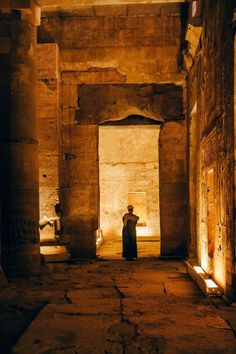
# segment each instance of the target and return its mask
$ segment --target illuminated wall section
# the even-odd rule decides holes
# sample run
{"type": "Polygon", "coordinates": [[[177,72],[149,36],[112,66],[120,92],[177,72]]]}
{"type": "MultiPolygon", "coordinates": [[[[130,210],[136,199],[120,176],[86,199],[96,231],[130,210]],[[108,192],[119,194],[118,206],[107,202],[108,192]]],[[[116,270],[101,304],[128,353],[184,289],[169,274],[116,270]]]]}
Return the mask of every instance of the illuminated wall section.
{"type": "Polygon", "coordinates": [[[138,221],[137,226],[146,226],[147,222],[146,221],[146,213],[147,215],[146,208],[147,210],[146,201],[146,192],[128,192],[128,205],[135,205],[135,213],[139,216],[139,220],[138,221]]]}
{"type": "MultiPolygon", "coordinates": [[[[40,219],[47,217],[55,217],[56,215],[54,207],[59,201],[59,152],[60,138],[59,107],[59,49],[55,43],[42,43],[37,45],[37,113],[39,160],[39,191],[40,213],[40,219]]],[[[44,229],[40,230],[40,239],[54,239],[55,233],[54,227],[47,225],[44,229]]]]}
{"type": "Polygon", "coordinates": [[[159,169],[158,154],[159,125],[130,125],[128,126],[99,126],[99,152],[100,196],[100,226],[103,232],[105,238],[120,237],[122,228],[122,216],[127,212],[126,208],[128,204],[134,205],[134,213],[140,216],[140,220],[137,229],[137,236],[160,236],[159,215],[159,184],[158,173],[159,169]]]}
{"type": "MultiPolygon", "coordinates": [[[[234,64],[233,60],[234,52],[234,37],[231,31],[234,14],[233,2],[216,0],[211,2],[204,1],[204,10],[198,26],[188,26],[186,35],[189,51],[187,61],[191,56],[192,62],[186,63],[185,67],[188,72],[187,79],[188,95],[188,111],[190,118],[189,122],[191,126],[196,125],[195,133],[196,141],[189,136],[191,144],[196,143],[195,155],[197,160],[195,171],[196,188],[197,190],[196,225],[192,217],[190,231],[197,225],[198,255],[198,261],[204,270],[211,275],[215,282],[223,288],[225,294],[231,299],[235,299],[235,178],[234,174],[235,160],[235,129],[233,91],[234,85],[234,64]],[[192,113],[197,114],[195,123],[193,121],[192,113]],[[197,112],[193,109],[197,103],[197,112]]],[[[190,176],[194,174],[194,168],[192,168],[190,176]]],[[[189,256],[195,256],[195,252],[191,252],[189,256]]],[[[192,231],[192,241],[195,235],[192,231]]],[[[192,242],[193,247],[197,243],[192,242]]]]}

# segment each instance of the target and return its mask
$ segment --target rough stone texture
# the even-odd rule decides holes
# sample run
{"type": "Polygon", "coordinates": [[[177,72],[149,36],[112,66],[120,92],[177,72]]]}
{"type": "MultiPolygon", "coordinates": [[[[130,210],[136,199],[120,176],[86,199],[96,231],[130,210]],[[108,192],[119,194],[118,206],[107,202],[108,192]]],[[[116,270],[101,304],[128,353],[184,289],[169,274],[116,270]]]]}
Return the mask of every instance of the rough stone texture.
{"type": "Polygon", "coordinates": [[[159,353],[163,354],[182,353],[222,353],[233,354],[236,349],[236,342],[231,326],[223,319],[228,317],[230,312],[235,315],[235,309],[228,307],[219,301],[216,307],[212,305],[210,299],[205,298],[186,273],[185,268],[181,262],[163,261],[152,259],[144,259],[132,262],[118,261],[103,261],[84,264],[50,266],[51,272],[39,278],[33,278],[19,282],[15,281],[10,289],[1,293],[0,299],[1,305],[1,318],[5,320],[3,329],[5,336],[0,335],[2,349],[8,342],[12,353],[37,353],[54,352],[92,354],[98,353],[131,354],[159,353]],[[17,337],[9,343],[10,323],[14,324],[16,315],[21,324],[28,309],[28,315],[34,313],[35,318],[13,348],[12,347],[17,337]],[[38,315],[34,309],[45,306],[38,315]]]}
{"type": "MultiPolygon", "coordinates": [[[[59,164],[60,142],[59,103],[59,70],[58,66],[59,62],[57,44],[37,44],[37,117],[38,129],[39,151],[39,184],[40,206],[40,218],[46,216],[51,217],[55,216],[54,206],[59,200],[59,164]]],[[[54,229],[47,226],[40,233],[42,238],[45,234],[53,236],[54,229]]]]}
{"type": "Polygon", "coordinates": [[[78,125],[64,126],[63,133],[63,154],[62,177],[61,197],[63,213],[63,236],[65,240],[69,239],[71,248],[72,256],[77,257],[96,257],[95,232],[98,228],[99,192],[98,190],[99,182],[99,178],[98,173],[99,169],[98,162],[98,126],[93,124],[87,125],[88,124],[78,125]]]}
{"type": "MultiPolygon", "coordinates": [[[[173,8],[178,12],[181,3],[186,2],[186,0],[165,0],[165,2],[162,0],[126,0],[124,3],[124,0],[116,0],[114,4],[114,0],[79,0],[38,0],[39,5],[42,6],[43,10],[46,10],[50,12],[53,11],[53,14],[56,9],[62,10],[67,9],[73,11],[79,11],[83,12],[89,8],[96,9],[103,9],[109,7],[112,11],[113,6],[116,10],[116,7],[121,8],[121,7],[137,9],[141,9],[145,11],[145,7],[153,9],[157,8],[160,11],[157,13],[165,12],[169,12],[171,8],[173,13],[173,8]]],[[[91,15],[91,13],[86,13],[85,17],[91,15]]]]}
{"type": "Polygon", "coordinates": [[[181,85],[183,81],[183,75],[180,71],[179,65],[180,53],[183,42],[184,13],[180,7],[157,12],[155,16],[149,14],[142,16],[137,14],[121,16],[116,14],[111,15],[81,16],[77,13],[71,14],[65,12],[63,16],[54,13],[53,16],[45,14],[38,32],[39,42],[56,42],[60,49],[60,65],[62,85],[60,102],[62,114],[63,158],[61,172],[61,188],[60,197],[63,209],[63,240],[71,243],[72,254],[80,256],[90,255],[88,250],[94,252],[94,232],[98,224],[98,210],[99,206],[97,146],[98,138],[95,134],[98,123],[108,120],[125,118],[131,114],[136,114],[162,121],[169,120],[183,120],[182,93],[181,85]],[[152,83],[149,85],[120,85],[125,83],[152,83]],[[153,83],[172,83],[167,85],[153,85],[153,83]]]}
{"type": "MultiPolygon", "coordinates": [[[[160,127],[156,125],[142,125],[132,126],[128,126],[99,126],[99,168],[100,190],[100,225],[105,239],[112,236],[120,237],[122,228],[122,216],[127,212],[126,207],[130,202],[128,193],[144,193],[145,195],[143,203],[145,218],[146,219],[142,220],[139,211],[139,205],[134,205],[134,213],[140,216],[140,220],[146,224],[137,228],[137,235],[150,236],[160,236],[159,203],[159,177],[158,140],[160,127]]],[[[141,207],[140,211],[143,211],[141,207]]]]}
{"type": "Polygon", "coordinates": [[[38,224],[39,217],[38,202],[38,148],[35,109],[35,56],[36,28],[31,22],[29,17],[25,18],[21,12],[14,12],[8,19],[9,26],[7,28],[11,45],[8,58],[10,65],[7,62],[5,67],[9,76],[9,85],[6,86],[5,93],[10,90],[11,94],[3,105],[4,116],[2,118],[2,123],[3,129],[1,141],[1,150],[4,154],[1,160],[4,164],[2,171],[3,177],[1,181],[1,196],[3,196],[2,204],[4,211],[4,215],[2,219],[2,243],[3,247],[2,258],[3,265],[6,272],[27,272],[31,271],[39,266],[39,247],[38,243],[39,239],[38,224]]]}
{"type": "Polygon", "coordinates": [[[127,84],[111,85],[102,85],[102,81],[100,85],[78,85],[78,109],[76,113],[76,118],[79,124],[86,122],[92,122],[101,123],[106,121],[123,119],[131,115],[140,115],[145,117],[154,119],[161,122],[172,120],[184,120],[183,109],[183,97],[182,88],[179,86],[171,84],[167,85],[158,85],[154,84],[150,85],[131,85],[127,84]]]}
{"type": "MultiPolygon", "coordinates": [[[[234,156],[233,79],[233,37],[232,32],[233,1],[207,1],[204,8],[201,41],[201,50],[197,50],[194,58],[193,64],[188,76],[188,107],[189,117],[196,103],[195,115],[190,122],[190,130],[194,123],[193,119],[197,119],[200,132],[197,141],[191,137],[190,144],[198,144],[199,148],[194,152],[198,155],[199,164],[197,168],[192,167],[191,173],[195,173],[195,177],[197,189],[197,194],[201,197],[195,201],[191,201],[191,207],[198,213],[196,229],[198,244],[197,255],[199,262],[205,270],[211,273],[228,296],[233,296],[232,287],[235,280],[234,248],[235,243],[234,226],[234,156]],[[211,169],[213,173],[214,185],[215,221],[213,225],[210,221],[209,216],[210,206],[208,188],[208,173],[211,169]],[[215,237],[210,241],[210,232],[213,228],[215,237]],[[209,248],[213,245],[212,250],[209,248]]],[[[193,239],[195,234],[193,232],[191,243],[196,245],[193,239]]]]}
{"type": "MultiPolygon", "coordinates": [[[[94,232],[98,226],[98,213],[99,208],[98,151],[98,124],[102,122],[110,122],[119,119],[123,119],[130,115],[140,114],[146,117],[145,125],[149,116],[159,122],[170,121],[183,121],[183,116],[182,89],[175,85],[77,85],[69,82],[62,84],[61,98],[62,110],[63,152],[63,160],[61,172],[61,199],[63,210],[63,240],[74,244],[72,248],[78,247],[78,255],[82,256],[89,255],[88,251],[94,242],[94,232]]],[[[186,224],[186,194],[179,191],[182,176],[176,184],[172,184],[172,192],[166,199],[166,193],[162,193],[163,199],[163,212],[165,220],[162,225],[162,231],[166,241],[162,244],[172,248],[170,252],[166,250],[163,254],[176,255],[183,255],[185,251],[179,251],[180,243],[186,242],[186,228],[182,225],[186,224]],[[173,240],[174,236],[177,240],[170,246],[169,240],[173,240]],[[166,212],[170,209],[169,218],[165,218],[166,212]],[[175,220],[169,227],[171,218],[175,220]],[[179,206],[173,207],[177,200],[179,206]],[[179,231],[175,230],[179,225],[179,231]]],[[[169,135],[162,138],[163,152],[163,166],[166,166],[166,153],[172,154],[178,145],[178,161],[173,157],[169,165],[173,166],[173,171],[169,170],[163,174],[163,182],[167,183],[176,177],[176,173],[185,176],[185,170],[178,172],[180,168],[185,168],[186,150],[186,138],[175,129],[172,134],[172,139],[168,143],[169,135]],[[177,170],[173,177],[171,172],[177,170]],[[170,145],[174,142],[174,146],[170,145]]],[[[142,120],[137,116],[130,116],[129,123],[138,125],[142,120]]],[[[152,221],[152,226],[158,233],[152,236],[159,235],[158,216],[156,222],[152,221]]],[[[121,219],[117,214],[116,229],[121,219]]],[[[158,191],[154,200],[158,201],[158,191]]],[[[170,123],[170,127],[175,127],[174,123],[170,123]]],[[[119,213],[119,206],[115,212],[119,213]]],[[[123,211],[126,205],[124,201],[123,211]]]]}
{"type": "MultiPolygon", "coordinates": [[[[236,123],[235,125],[236,119],[236,78],[235,80],[236,74],[236,36],[234,36],[234,137],[236,136],[236,123]]],[[[236,186],[236,163],[234,166],[234,186],[236,186]]],[[[236,139],[234,138],[234,156],[236,156],[236,139]]],[[[234,248],[234,254],[236,254],[236,243],[235,241],[234,248]]],[[[235,196],[236,190],[235,188],[234,193],[234,201],[236,198],[236,194],[235,196]]],[[[236,261],[234,266],[235,268],[234,274],[236,274],[236,261]]],[[[236,221],[234,218],[234,224],[235,226],[236,221]]],[[[234,29],[235,27],[235,20],[234,22],[234,29]]],[[[234,226],[234,230],[236,230],[236,227],[234,226]]],[[[234,21],[235,19],[235,13],[234,15],[234,21]]]]}
{"type": "Polygon", "coordinates": [[[169,122],[162,125],[159,138],[159,172],[160,194],[160,209],[161,243],[161,255],[166,256],[185,256],[187,249],[186,241],[187,227],[187,182],[186,159],[186,126],[185,122],[169,122]]]}
{"type": "Polygon", "coordinates": [[[197,206],[199,203],[200,197],[198,191],[196,187],[198,182],[200,170],[200,160],[198,154],[199,150],[200,138],[200,127],[199,129],[200,122],[200,118],[196,111],[196,106],[191,113],[187,122],[187,131],[189,146],[188,156],[189,162],[189,174],[189,203],[188,207],[189,213],[189,236],[190,234],[188,245],[188,254],[189,258],[193,259],[197,259],[197,226],[200,222],[199,209],[197,206]]]}
{"type": "MultiPolygon", "coordinates": [[[[105,260],[115,260],[119,259],[120,260],[122,256],[122,241],[121,237],[117,238],[113,238],[105,239],[104,241],[97,250],[97,257],[100,261],[101,257],[105,260]]],[[[139,236],[137,239],[138,258],[151,257],[156,257],[160,255],[160,238],[158,237],[152,237],[142,236],[144,237],[139,236]]]]}
{"type": "MultiPolygon", "coordinates": [[[[2,166],[8,165],[8,146],[7,141],[9,140],[10,108],[10,61],[9,57],[10,47],[10,26],[8,18],[5,16],[0,16],[0,159],[2,166]]],[[[6,209],[4,206],[4,204],[7,199],[7,191],[5,187],[8,180],[8,174],[4,168],[0,168],[0,220],[1,238],[4,231],[4,224],[3,222],[6,218],[6,209]]],[[[2,268],[1,266],[0,275],[0,286],[5,285],[4,277],[2,268]]],[[[1,245],[0,250],[1,252],[1,245]]]]}
{"type": "Polygon", "coordinates": [[[185,21],[184,17],[185,11],[178,9],[169,14],[164,12],[153,16],[132,14],[128,16],[93,16],[83,17],[78,14],[73,16],[49,16],[43,18],[39,32],[39,41],[44,42],[56,42],[61,49],[60,56],[60,67],[63,74],[63,80],[74,80],[78,83],[115,83],[125,82],[130,83],[151,83],[156,82],[183,83],[184,78],[179,68],[181,48],[183,43],[183,37],[185,21]]]}

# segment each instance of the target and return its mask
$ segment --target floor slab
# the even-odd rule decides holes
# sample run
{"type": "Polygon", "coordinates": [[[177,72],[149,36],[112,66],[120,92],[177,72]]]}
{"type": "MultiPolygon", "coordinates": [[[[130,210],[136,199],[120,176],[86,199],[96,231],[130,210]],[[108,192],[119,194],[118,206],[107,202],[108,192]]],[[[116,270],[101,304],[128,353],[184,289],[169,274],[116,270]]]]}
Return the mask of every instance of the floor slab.
{"type": "MultiPolygon", "coordinates": [[[[234,329],[232,325],[236,314],[236,308],[227,306],[222,300],[213,302],[211,298],[207,298],[197,287],[187,273],[184,264],[180,261],[166,261],[156,258],[145,257],[131,262],[116,259],[112,260],[102,260],[72,264],[49,264],[45,273],[40,276],[23,279],[12,279],[8,289],[0,293],[0,303],[8,304],[12,312],[11,316],[17,318],[20,308],[34,308],[40,304],[41,311],[36,313],[18,335],[18,341],[6,344],[0,333],[0,339],[7,350],[3,353],[28,354],[72,353],[87,354],[172,354],[179,353],[232,354],[236,352],[236,342],[234,329]]],[[[10,319],[5,315],[4,320],[4,327],[9,324],[10,319]]],[[[4,316],[0,315],[1,321],[4,316]]]]}

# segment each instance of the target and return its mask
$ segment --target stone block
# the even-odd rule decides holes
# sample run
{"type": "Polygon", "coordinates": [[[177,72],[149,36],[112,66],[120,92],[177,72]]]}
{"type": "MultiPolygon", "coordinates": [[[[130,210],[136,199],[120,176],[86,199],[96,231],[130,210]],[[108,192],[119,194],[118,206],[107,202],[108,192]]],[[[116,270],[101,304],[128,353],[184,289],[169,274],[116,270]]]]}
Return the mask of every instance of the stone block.
{"type": "Polygon", "coordinates": [[[98,16],[100,16],[108,18],[107,16],[125,16],[127,13],[127,6],[123,4],[113,4],[112,6],[110,5],[104,5],[94,6],[95,15],[98,16]]]}
{"type": "Polygon", "coordinates": [[[61,98],[60,105],[64,108],[69,107],[73,107],[77,108],[78,106],[78,86],[76,85],[70,85],[72,84],[67,85],[63,84],[65,85],[61,85],[61,98]]]}
{"type": "Polygon", "coordinates": [[[70,249],[72,257],[75,258],[79,257],[80,258],[96,258],[96,239],[95,232],[98,228],[98,219],[97,215],[98,211],[96,210],[95,214],[91,216],[91,212],[87,211],[85,215],[81,215],[81,207],[74,216],[64,217],[63,224],[65,225],[63,234],[68,235],[70,242],[70,249]]]}
{"type": "Polygon", "coordinates": [[[154,15],[160,15],[163,7],[163,4],[158,4],[152,3],[154,4],[149,3],[145,3],[145,6],[140,6],[140,4],[134,4],[128,5],[128,11],[127,11],[129,16],[145,16],[145,19],[149,15],[150,17],[154,17],[154,15]]]}
{"type": "Polygon", "coordinates": [[[59,75],[59,54],[58,47],[56,43],[39,43],[41,44],[37,44],[37,73],[38,79],[48,79],[53,78],[57,79],[59,75]]]}
{"type": "Polygon", "coordinates": [[[73,126],[76,122],[76,112],[74,107],[62,107],[62,124],[66,126],[73,126]]]}
{"type": "Polygon", "coordinates": [[[58,168],[59,158],[58,154],[53,156],[49,155],[47,156],[41,156],[39,162],[39,169],[40,187],[53,186],[55,186],[55,189],[58,184],[58,168]]]}
{"type": "Polygon", "coordinates": [[[64,192],[64,196],[63,202],[65,215],[69,215],[71,217],[75,217],[75,218],[80,216],[84,218],[88,215],[97,216],[98,210],[98,187],[95,185],[77,185],[69,188],[64,192]]]}
{"type": "MultiPolygon", "coordinates": [[[[57,305],[47,305],[40,314],[33,322],[30,326],[27,331],[13,349],[15,354],[23,354],[30,350],[35,352],[46,351],[58,351],[58,348],[63,351],[68,351],[68,339],[71,345],[69,343],[69,351],[71,347],[76,351],[80,351],[83,353],[93,353],[95,354],[108,352],[112,354],[122,354],[122,344],[114,340],[114,334],[110,333],[109,330],[112,326],[119,324],[120,320],[117,315],[100,314],[100,321],[97,321],[96,315],[89,316],[85,314],[80,316],[76,308],[70,304],[64,305],[57,305]],[[54,326],[56,322],[58,326],[54,326]],[[92,338],[92,340],[87,339],[92,338]]],[[[96,302],[90,307],[96,308],[96,302]]]]}
{"type": "Polygon", "coordinates": [[[178,158],[174,159],[175,163],[173,165],[173,160],[161,161],[161,166],[163,166],[165,168],[167,175],[171,176],[171,180],[173,183],[177,182],[181,182],[186,183],[186,172],[185,174],[186,168],[186,161],[183,159],[176,159],[178,158]]]}
{"type": "Polygon", "coordinates": [[[10,168],[10,188],[13,190],[17,190],[22,192],[22,194],[24,190],[32,190],[38,186],[38,163],[36,159],[37,153],[38,148],[36,144],[28,144],[23,142],[21,143],[12,143],[10,149],[10,162],[11,160],[10,168]]]}
{"type": "MultiPolygon", "coordinates": [[[[136,42],[138,46],[153,46],[154,44],[154,36],[147,36],[139,35],[136,42]]],[[[155,45],[158,45],[156,42],[155,45]]]]}
{"type": "Polygon", "coordinates": [[[70,254],[65,246],[41,246],[40,248],[40,252],[44,261],[47,263],[67,262],[71,259],[70,254]]]}
{"type": "Polygon", "coordinates": [[[125,29],[120,29],[118,33],[118,40],[119,46],[134,46],[136,45],[139,32],[139,30],[135,28],[123,28],[125,29]]]}
{"type": "Polygon", "coordinates": [[[62,73],[62,81],[69,84],[92,83],[102,84],[127,82],[128,83],[139,83],[178,82],[179,85],[183,79],[183,75],[179,74],[179,70],[176,61],[179,49],[175,47],[147,46],[143,47],[133,46],[127,51],[126,47],[116,47],[96,48],[96,61],[94,57],[94,49],[90,48],[83,52],[83,57],[79,51],[74,50],[62,49],[60,53],[61,63],[61,68],[66,71],[70,70],[72,72],[62,73]],[[141,62],[156,61],[157,64],[155,72],[148,74],[144,73],[141,62]],[[100,68],[97,71],[87,72],[89,68],[100,68]],[[108,69],[103,69],[105,73],[98,71],[105,67],[108,69]],[[77,73],[74,71],[80,71],[77,73]]]}
{"type": "Polygon", "coordinates": [[[98,182],[98,169],[97,158],[93,156],[91,157],[87,155],[86,159],[84,160],[79,157],[81,156],[75,155],[75,158],[67,161],[67,171],[69,171],[69,180],[70,186],[83,185],[96,185],[98,182]]]}
{"type": "Polygon", "coordinates": [[[95,84],[104,84],[117,83],[126,82],[126,75],[121,73],[116,69],[112,68],[105,68],[100,70],[82,71],[78,73],[64,73],[62,77],[63,83],[80,84],[86,83],[95,84]]]}

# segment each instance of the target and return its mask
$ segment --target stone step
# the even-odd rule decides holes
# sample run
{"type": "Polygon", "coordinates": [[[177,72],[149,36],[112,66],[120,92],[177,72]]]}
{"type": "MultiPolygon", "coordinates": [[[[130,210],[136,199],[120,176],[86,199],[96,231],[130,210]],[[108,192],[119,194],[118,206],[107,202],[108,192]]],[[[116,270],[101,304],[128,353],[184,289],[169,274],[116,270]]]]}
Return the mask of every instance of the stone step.
{"type": "Polygon", "coordinates": [[[65,246],[51,245],[53,246],[41,246],[40,248],[40,252],[45,262],[66,262],[70,260],[71,258],[71,256],[68,250],[65,246]]]}

